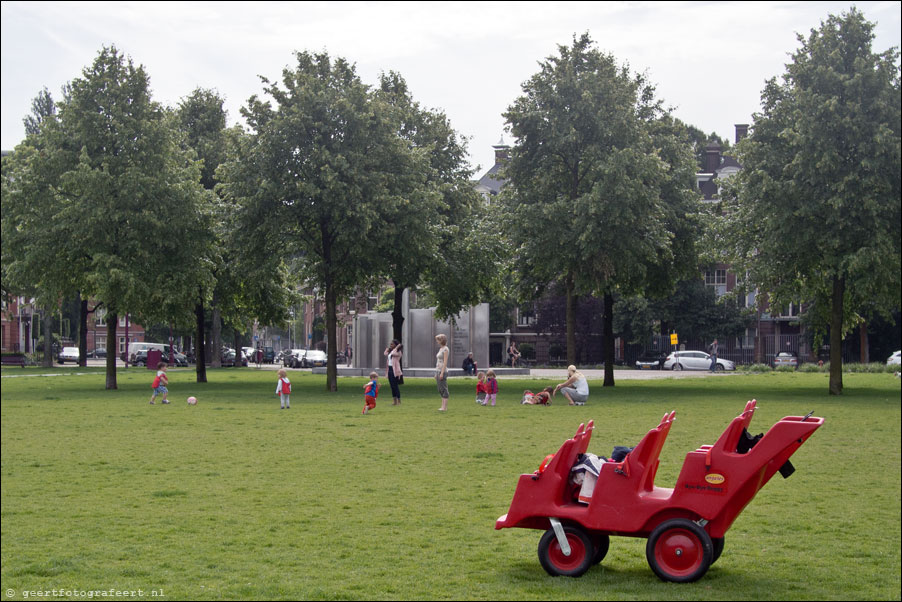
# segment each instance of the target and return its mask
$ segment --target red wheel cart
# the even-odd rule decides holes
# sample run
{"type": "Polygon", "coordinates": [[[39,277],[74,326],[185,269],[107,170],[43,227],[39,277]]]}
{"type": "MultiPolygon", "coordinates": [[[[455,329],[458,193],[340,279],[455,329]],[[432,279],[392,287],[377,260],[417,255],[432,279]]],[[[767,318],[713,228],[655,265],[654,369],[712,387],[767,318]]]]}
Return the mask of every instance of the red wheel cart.
{"type": "Polygon", "coordinates": [[[825,420],[817,417],[783,417],[761,439],[750,438],[747,430],[757,405],[755,399],[747,403],[743,412],[730,423],[714,445],[704,445],[687,454],[674,489],[654,486],[661,450],[674,420],[675,412],[668,413],[621,462],[604,462],[588,504],[580,503],[570,479],[571,467],[587,449],[595,424],[580,425],[574,437],[565,441],[559,450],[534,473],[521,475],[508,513],[498,519],[494,528],[518,527],[545,530],[538,547],[539,561],[550,575],[580,576],[606,556],[611,535],[647,538],[646,554],[650,567],[664,581],[689,582],[700,579],[723,552],[725,532],[753,497],[779,471],[787,478],[793,469],[788,459],[825,420]]]}

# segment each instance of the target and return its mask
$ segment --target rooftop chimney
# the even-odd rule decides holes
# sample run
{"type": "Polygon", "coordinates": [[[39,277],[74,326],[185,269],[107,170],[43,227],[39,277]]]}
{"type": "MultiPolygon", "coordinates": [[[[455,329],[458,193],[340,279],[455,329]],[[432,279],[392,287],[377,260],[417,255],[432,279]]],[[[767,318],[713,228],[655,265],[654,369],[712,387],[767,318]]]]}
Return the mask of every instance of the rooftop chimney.
{"type": "Polygon", "coordinates": [[[743,139],[748,136],[748,132],[749,124],[735,124],[735,139],[736,143],[740,142],[743,139]]]}
{"type": "Polygon", "coordinates": [[[720,167],[721,159],[721,146],[716,142],[711,142],[706,146],[705,165],[705,171],[708,173],[713,173],[720,167]]]}

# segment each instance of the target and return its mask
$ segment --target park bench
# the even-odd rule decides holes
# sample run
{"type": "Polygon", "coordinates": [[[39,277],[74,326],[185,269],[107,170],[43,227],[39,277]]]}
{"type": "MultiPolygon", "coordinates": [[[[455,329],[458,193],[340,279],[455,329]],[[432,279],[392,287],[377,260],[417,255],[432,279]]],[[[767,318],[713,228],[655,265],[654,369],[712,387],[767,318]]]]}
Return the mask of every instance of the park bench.
{"type": "Polygon", "coordinates": [[[4,355],[0,357],[2,360],[2,366],[19,366],[23,368],[26,366],[26,360],[24,355],[4,355]]]}

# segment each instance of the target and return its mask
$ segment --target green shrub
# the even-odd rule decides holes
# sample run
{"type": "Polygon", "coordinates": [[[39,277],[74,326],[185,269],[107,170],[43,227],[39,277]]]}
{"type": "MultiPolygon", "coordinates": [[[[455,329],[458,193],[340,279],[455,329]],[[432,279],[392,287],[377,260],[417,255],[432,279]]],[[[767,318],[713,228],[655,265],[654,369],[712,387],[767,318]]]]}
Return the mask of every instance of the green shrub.
{"type": "Polygon", "coordinates": [[[766,364],[753,364],[743,368],[743,371],[748,372],[756,373],[767,372],[772,372],[773,370],[771,366],[766,364]]]}
{"type": "Polygon", "coordinates": [[[825,371],[823,366],[819,366],[815,363],[803,363],[799,368],[799,372],[808,373],[812,373],[823,372],[825,371]]]}
{"type": "Polygon", "coordinates": [[[786,365],[782,365],[775,368],[776,373],[777,372],[794,372],[796,371],[796,367],[786,365]]]}

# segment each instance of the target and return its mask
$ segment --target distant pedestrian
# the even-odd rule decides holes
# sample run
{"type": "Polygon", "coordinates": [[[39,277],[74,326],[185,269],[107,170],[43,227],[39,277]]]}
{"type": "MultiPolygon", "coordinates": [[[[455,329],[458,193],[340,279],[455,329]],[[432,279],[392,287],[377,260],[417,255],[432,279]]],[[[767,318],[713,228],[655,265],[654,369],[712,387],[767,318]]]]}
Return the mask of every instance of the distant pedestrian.
{"type": "Polygon", "coordinates": [[[440,334],[434,337],[440,348],[436,356],[436,370],[435,375],[438,391],[442,401],[439,411],[446,412],[447,406],[449,395],[447,382],[448,370],[448,362],[450,351],[447,345],[447,338],[445,334],[440,334]]]}
{"type": "Polygon", "coordinates": [[[152,384],[153,389],[153,393],[149,403],[152,405],[155,404],[155,400],[158,395],[162,395],[162,404],[169,404],[168,398],[168,377],[166,373],[169,365],[165,362],[159,362],[157,368],[157,372],[154,380],[152,384]]]}
{"type": "Polygon", "coordinates": [[[465,375],[469,376],[477,374],[477,365],[474,359],[472,351],[470,352],[464,360],[462,366],[465,375]]]}
{"type": "Polygon", "coordinates": [[[287,371],[283,368],[278,371],[279,379],[277,382],[276,395],[280,397],[280,409],[290,409],[290,401],[291,385],[290,381],[287,377],[287,371]]]}
{"type": "Polygon", "coordinates": [[[403,350],[403,346],[397,339],[393,339],[384,352],[387,359],[387,375],[392,392],[393,401],[392,405],[401,405],[401,394],[399,385],[403,382],[403,375],[401,365],[401,359],[403,350]]]}
{"type": "Polygon", "coordinates": [[[516,362],[520,359],[521,355],[518,349],[515,341],[511,341],[508,350],[508,354],[509,358],[508,362],[512,368],[516,367],[516,362]]]}
{"type": "Polygon", "coordinates": [[[717,359],[719,347],[718,340],[715,338],[711,344],[707,348],[711,358],[710,371],[715,373],[717,365],[717,359]]]}

